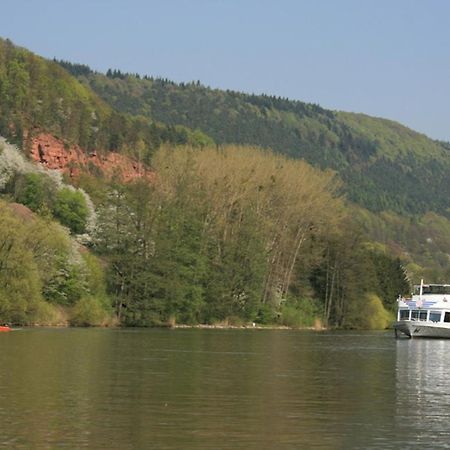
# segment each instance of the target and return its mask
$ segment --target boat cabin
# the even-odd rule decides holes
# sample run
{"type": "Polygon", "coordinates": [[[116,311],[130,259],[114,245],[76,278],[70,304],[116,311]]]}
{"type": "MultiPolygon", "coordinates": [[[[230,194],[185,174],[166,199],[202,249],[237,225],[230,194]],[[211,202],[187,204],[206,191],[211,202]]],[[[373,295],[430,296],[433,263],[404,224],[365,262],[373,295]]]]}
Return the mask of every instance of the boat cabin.
{"type": "Polygon", "coordinates": [[[394,325],[395,332],[400,331],[410,337],[414,336],[427,337],[450,337],[450,284],[423,284],[415,286],[411,298],[398,298],[398,310],[397,321],[394,325]]]}
{"type": "Polygon", "coordinates": [[[446,322],[450,323],[450,311],[445,311],[443,316],[442,311],[420,310],[416,310],[407,308],[409,309],[399,309],[398,320],[428,321],[433,322],[446,322]]]}

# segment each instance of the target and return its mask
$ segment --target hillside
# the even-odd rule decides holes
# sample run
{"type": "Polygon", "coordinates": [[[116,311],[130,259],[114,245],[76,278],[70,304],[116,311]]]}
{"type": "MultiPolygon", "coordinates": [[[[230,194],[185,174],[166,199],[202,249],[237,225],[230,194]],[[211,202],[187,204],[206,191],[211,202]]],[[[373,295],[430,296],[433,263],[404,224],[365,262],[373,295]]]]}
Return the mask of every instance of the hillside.
{"type": "Polygon", "coordinates": [[[61,174],[46,169],[27,160],[20,151],[0,138],[0,323],[55,325],[107,325],[113,323],[113,314],[110,299],[107,294],[104,265],[86,246],[80,244],[82,233],[91,233],[95,225],[96,215],[90,199],[84,192],[64,183],[61,174]]]}
{"type": "Polygon", "coordinates": [[[97,151],[104,154],[112,151],[121,153],[148,163],[153,152],[163,143],[201,145],[212,141],[200,132],[193,131],[183,126],[168,126],[149,119],[118,112],[101,99],[89,88],[83,85],[56,63],[37,56],[25,49],[16,46],[8,40],[0,40],[0,135],[31,151],[33,137],[44,132],[62,140],[68,146],[75,145],[87,152],[97,151]]]}
{"type": "MultiPolygon", "coordinates": [[[[85,263],[74,270],[84,287],[92,276],[102,282],[68,303],[69,308],[81,308],[85,318],[76,323],[100,323],[91,313],[112,307],[118,323],[129,325],[164,325],[176,323],[258,323],[303,326],[317,323],[340,327],[376,327],[389,322],[397,294],[409,291],[405,270],[413,282],[423,276],[434,281],[447,279],[450,247],[446,174],[449,167],[448,147],[393,122],[362,115],[328,111],[316,105],[265,96],[257,96],[205,88],[198,83],[179,84],[109,71],[107,75],[95,73],[86,66],[46,60],[0,39],[0,131],[7,139],[0,150],[0,192],[5,210],[12,202],[27,206],[36,216],[39,228],[48,220],[62,228],[69,242],[83,242],[100,261],[94,265],[85,263]],[[47,169],[61,169],[66,176],[55,181],[55,171],[47,169]]],[[[63,280],[70,291],[73,282],[69,269],[63,268],[63,280]]],[[[14,219],[4,225],[4,239],[10,239],[14,219]]],[[[39,301],[50,302],[53,294],[41,289],[39,301]]],[[[19,323],[32,319],[32,310],[18,316],[19,323]]],[[[16,228],[25,248],[27,228],[16,228]]],[[[0,290],[11,282],[0,270],[0,290]]],[[[67,292],[56,303],[62,306],[67,292]]]]}
{"type": "Polygon", "coordinates": [[[338,172],[344,183],[344,188],[349,199],[368,209],[376,212],[388,210],[409,214],[424,213],[431,210],[441,214],[449,214],[450,185],[446,182],[450,168],[449,147],[442,143],[434,141],[395,122],[359,114],[330,111],[312,104],[264,95],[253,95],[207,88],[198,83],[177,84],[163,79],[144,78],[131,74],[124,74],[119,71],[108,71],[107,75],[91,71],[88,67],[62,62],[63,66],[74,74],[84,85],[88,86],[106,102],[121,112],[147,117],[170,126],[182,125],[194,129],[200,129],[220,144],[258,145],[295,158],[302,158],[317,167],[333,169],[338,172]]]}

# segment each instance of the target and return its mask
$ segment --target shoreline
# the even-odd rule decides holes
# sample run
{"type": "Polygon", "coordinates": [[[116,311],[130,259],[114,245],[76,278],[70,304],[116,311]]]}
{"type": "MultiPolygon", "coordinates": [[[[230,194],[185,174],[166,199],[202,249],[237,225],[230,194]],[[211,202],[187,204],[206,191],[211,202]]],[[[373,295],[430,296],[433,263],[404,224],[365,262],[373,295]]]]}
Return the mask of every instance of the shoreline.
{"type": "Polygon", "coordinates": [[[199,324],[193,325],[177,324],[172,326],[168,326],[168,328],[177,329],[219,329],[224,330],[228,329],[251,330],[288,330],[311,331],[326,331],[329,329],[322,327],[292,327],[281,325],[239,325],[217,324],[199,324]]]}
{"type": "Polygon", "coordinates": [[[76,326],[68,324],[39,324],[35,323],[30,325],[9,325],[11,330],[39,328],[56,329],[90,329],[111,329],[115,330],[124,329],[170,329],[174,330],[179,329],[194,329],[217,330],[285,330],[308,331],[329,331],[329,329],[324,327],[316,327],[312,326],[308,327],[291,327],[283,325],[260,325],[256,324],[252,325],[209,324],[197,324],[193,325],[183,324],[165,324],[149,326],[120,326],[120,325],[104,326],[100,325],[96,326],[76,326]]]}

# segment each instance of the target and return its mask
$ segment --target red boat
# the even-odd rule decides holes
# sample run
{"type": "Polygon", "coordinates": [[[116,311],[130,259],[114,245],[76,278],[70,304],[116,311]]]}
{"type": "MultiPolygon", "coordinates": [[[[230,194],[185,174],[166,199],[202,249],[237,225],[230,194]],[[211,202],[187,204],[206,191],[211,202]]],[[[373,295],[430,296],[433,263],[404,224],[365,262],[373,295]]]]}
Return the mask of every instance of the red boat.
{"type": "Polygon", "coordinates": [[[0,326],[0,332],[6,332],[11,331],[11,328],[8,326],[0,326]]]}

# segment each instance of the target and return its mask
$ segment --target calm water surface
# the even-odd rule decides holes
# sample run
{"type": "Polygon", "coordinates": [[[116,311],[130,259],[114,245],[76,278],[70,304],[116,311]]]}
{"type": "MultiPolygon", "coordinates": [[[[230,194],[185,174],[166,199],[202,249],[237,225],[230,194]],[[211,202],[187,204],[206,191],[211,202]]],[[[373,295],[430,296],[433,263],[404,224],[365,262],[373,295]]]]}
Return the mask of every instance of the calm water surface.
{"type": "Polygon", "coordinates": [[[31,449],[152,449],[221,449],[396,448],[450,448],[450,340],[394,340],[392,333],[355,332],[321,333],[273,330],[162,330],[26,329],[0,335],[0,448],[31,449]]]}

